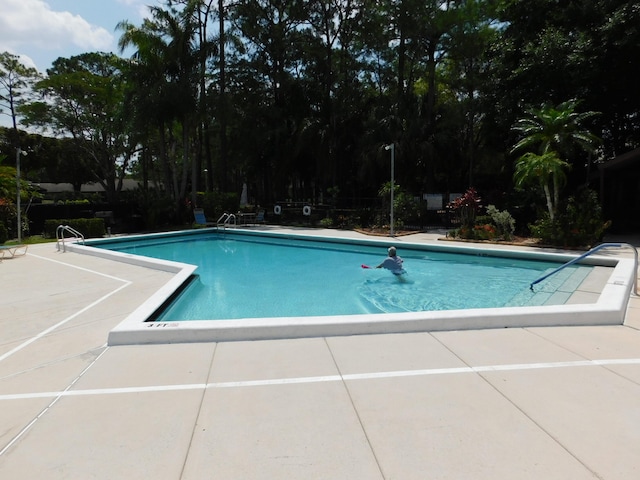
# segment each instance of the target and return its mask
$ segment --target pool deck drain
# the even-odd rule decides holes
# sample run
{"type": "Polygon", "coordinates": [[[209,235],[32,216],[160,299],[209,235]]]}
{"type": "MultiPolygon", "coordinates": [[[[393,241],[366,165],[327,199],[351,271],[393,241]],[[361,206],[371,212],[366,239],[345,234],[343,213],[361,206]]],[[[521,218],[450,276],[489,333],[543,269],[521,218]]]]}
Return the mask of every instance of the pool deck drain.
{"type": "MultiPolygon", "coordinates": [[[[221,479],[425,479],[587,479],[636,480],[640,465],[637,449],[640,424],[640,299],[632,296],[623,326],[520,328],[246,342],[106,347],[106,334],[171,277],[170,273],[73,253],[58,254],[52,245],[35,245],[26,256],[1,262],[3,289],[0,295],[0,419],[0,478],[93,479],[154,478],[162,480],[221,479]]],[[[418,241],[433,241],[424,234],[418,241]]]]}

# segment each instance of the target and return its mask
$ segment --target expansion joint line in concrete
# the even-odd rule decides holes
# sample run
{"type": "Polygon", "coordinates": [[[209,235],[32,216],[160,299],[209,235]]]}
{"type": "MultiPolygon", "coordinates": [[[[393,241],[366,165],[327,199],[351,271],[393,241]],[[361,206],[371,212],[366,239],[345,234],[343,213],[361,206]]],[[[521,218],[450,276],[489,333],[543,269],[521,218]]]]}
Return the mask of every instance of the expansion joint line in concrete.
{"type": "Polygon", "coordinates": [[[33,425],[41,418],[63,397],[65,393],[69,391],[82,377],[99,359],[109,348],[105,345],[103,351],[86,367],[83,370],[67,387],[64,391],[62,391],[31,421],[0,450],[0,457],[2,457],[26,432],[30,430],[33,425]]]}

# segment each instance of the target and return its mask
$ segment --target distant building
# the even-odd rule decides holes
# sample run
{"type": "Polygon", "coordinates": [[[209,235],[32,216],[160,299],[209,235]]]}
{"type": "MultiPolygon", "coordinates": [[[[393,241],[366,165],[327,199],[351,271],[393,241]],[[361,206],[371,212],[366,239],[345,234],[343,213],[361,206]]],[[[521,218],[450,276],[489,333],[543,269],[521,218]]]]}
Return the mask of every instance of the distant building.
{"type": "MultiPolygon", "coordinates": [[[[54,193],[74,192],[73,187],[71,183],[51,183],[41,182],[33,185],[37,186],[49,193],[56,194],[54,193]]],[[[81,186],[81,193],[101,193],[105,191],[100,183],[94,182],[96,183],[86,183],[81,186]]],[[[142,182],[132,179],[123,179],[122,191],[129,191],[139,189],[142,183],[142,182]]],[[[149,182],[149,186],[153,188],[157,187],[157,184],[153,182],[149,182]]]]}

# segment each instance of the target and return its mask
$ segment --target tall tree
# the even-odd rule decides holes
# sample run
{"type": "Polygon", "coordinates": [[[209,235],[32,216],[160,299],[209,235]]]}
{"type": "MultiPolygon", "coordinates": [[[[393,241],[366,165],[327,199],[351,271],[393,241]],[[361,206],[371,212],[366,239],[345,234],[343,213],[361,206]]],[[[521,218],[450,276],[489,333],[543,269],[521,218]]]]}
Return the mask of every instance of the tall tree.
{"type": "Polygon", "coordinates": [[[18,142],[18,119],[21,107],[27,104],[33,99],[33,91],[35,83],[41,78],[40,74],[35,69],[27,67],[20,62],[19,57],[8,52],[0,53],[0,113],[9,116],[13,130],[13,136],[12,141],[14,148],[19,147],[18,142]]]}
{"type": "Polygon", "coordinates": [[[191,186],[191,202],[195,203],[196,184],[194,170],[194,153],[191,148],[196,136],[199,114],[197,106],[199,79],[198,75],[200,63],[197,42],[198,28],[196,11],[200,2],[189,2],[181,9],[175,8],[169,0],[167,8],[151,7],[151,18],[145,19],[139,28],[127,22],[121,22],[118,27],[123,33],[118,43],[122,49],[133,45],[136,51],[131,72],[138,85],[134,104],[140,119],[152,117],[155,121],[158,143],[157,152],[162,165],[165,186],[174,200],[178,211],[187,196],[188,187],[191,186]]]}
{"type": "Polygon", "coordinates": [[[488,71],[490,67],[490,62],[487,54],[498,34],[494,24],[495,20],[492,2],[487,2],[480,0],[467,0],[458,7],[455,23],[449,34],[447,57],[443,60],[443,67],[440,72],[443,85],[441,89],[447,97],[445,101],[452,109],[443,120],[458,130],[458,135],[453,130],[449,134],[457,146],[462,162],[462,170],[468,169],[468,185],[475,185],[474,169],[485,167],[479,163],[488,155],[494,156],[494,151],[488,154],[483,150],[487,142],[483,137],[486,133],[486,110],[487,104],[483,104],[489,78],[488,71]],[[456,116],[462,124],[456,122],[456,116]]]}
{"type": "Polygon", "coordinates": [[[493,78],[495,103],[500,112],[496,119],[504,135],[525,104],[533,105],[545,103],[557,104],[568,98],[583,98],[585,110],[599,111],[603,113],[596,121],[606,157],[611,157],[640,145],[640,92],[635,84],[640,71],[640,64],[631,60],[640,56],[640,10],[635,0],[590,0],[563,2],[552,0],[515,0],[499,2],[500,38],[494,47],[493,78]]]}
{"type": "Polygon", "coordinates": [[[112,54],[98,53],[88,53],[68,58],[58,58],[47,72],[48,76],[37,84],[37,88],[45,97],[44,101],[33,102],[23,108],[26,124],[52,130],[57,135],[72,137],[75,141],[77,152],[76,161],[82,163],[93,172],[93,180],[101,184],[112,201],[122,187],[122,181],[137,146],[124,119],[124,88],[121,59],[112,54]]]}
{"type": "Polygon", "coordinates": [[[553,221],[559,202],[560,189],[566,179],[565,171],[571,164],[561,159],[561,155],[570,159],[577,149],[591,153],[600,140],[583,126],[584,122],[596,116],[596,112],[579,113],[575,111],[578,105],[578,101],[572,100],[554,106],[547,104],[538,109],[534,108],[527,111],[527,115],[516,122],[513,128],[522,137],[512,148],[511,153],[529,150],[517,160],[514,176],[516,186],[520,187],[537,180],[543,187],[550,219],[553,221]]]}
{"type": "Polygon", "coordinates": [[[252,130],[257,127],[260,131],[250,133],[263,141],[256,158],[252,159],[266,200],[272,202],[274,189],[282,195],[286,193],[292,183],[295,137],[300,130],[301,110],[305,109],[305,101],[300,96],[299,83],[295,81],[298,74],[303,28],[307,19],[306,2],[299,0],[240,0],[234,7],[233,22],[242,36],[244,54],[236,70],[237,76],[242,68],[254,78],[238,77],[246,81],[247,93],[258,88],[262,93],[256,105],[250,105],[243,115],[251,115],[252,130]]]}
{"type": "MultiPolygon", "coordinates": [[[[228,176],[227,160],[228,158],[228,134],[227,130],[228,124],[227,79],[227,56],[226,52],[227,32],[226,6],[224,0],[218,0],[218,18],[219,22],[218,27],[218,50],[219,58],[218,93],[219,97],[218,106],[219,132],[219,139],[220,161],[222,164],[222,185],[226,186],[226,180],[228,176]]],[[[213,173],[213,166],[209,161],[207,169],[213,173]]],[[[212,174],[209,178],[213,178],[212,174]]]]}
{"type": "MultiPolygon", "coordinates": [[[[204,167],[209,171],[213,172],[213,163],[210,134],[212,113],[210,109],[209,92],[212,85],[211,74],[208,69],[208,61],[214,57],[216,50],[219,54],[219,90],[220,94],[217,115],[221,126],[220,131],[219,144],[220,162],[225,163],[227,158],[226,139],[226,118],[224,105],[225,101],[226,83],[225,49],[226,33],[225,4],[224,0],[168,0],[166,5],[170,8],[178,4],[182,10],[182,15],[193,15],[192,21],[194,28],[193,43],[193,53],[197,61],[197,107],[198,111],[197,126],[197,137],[198,135],[196,158],[192,165],[192,185],[201,185],[201,173],[204,167]],[[217,40],[212,32],[211,23],[214,19],[216,3],[218,11],[218,29],[217,40]]],[[[204,180],[213,182],[213,175],[206,175],[204,180]]],[[[185,17],[182,23],[186,26],[189,19],[185,17]]],[[[204,186],[208,189],[213,188],[213,183],[204,186]]]]}
{"type": "Polygon", "coordinates": [[[317,78],[317,91],[308,85],[309,95],[313,102],[313,109],[316,114],[312,124],[322,140],[316,153],[316,168],[312,175],[321,183],[323,179],[330,186],[335,185],[340,171],[344,172],[350,159],[341,153],[353,149],[353,139],[344,134],[344,127],[350,123],[353,107],[359,103],[354,97],[354,88],[358,74],[356,61],[357,55],[354,46],[357,29],[364,16],[367,3],[361,0],[314,0],[309,3],[307,41],[304,50],[305,75],[317,78]]]}

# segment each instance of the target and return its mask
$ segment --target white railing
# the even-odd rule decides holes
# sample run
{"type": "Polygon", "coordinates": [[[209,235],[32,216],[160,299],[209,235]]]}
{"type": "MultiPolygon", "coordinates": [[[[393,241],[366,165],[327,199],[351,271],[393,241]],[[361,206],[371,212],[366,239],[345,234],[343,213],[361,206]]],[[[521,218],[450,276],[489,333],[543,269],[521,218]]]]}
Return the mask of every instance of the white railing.
{"type": "Polygon", "coordinates": [[[56,246],[58,251],[66,252],[65,240],[74,240],[77,242],[81,242],[83,245],[85,241],[84,235],[71,227],[67,225],[59,225],[56,230],[56,246]],[[74,236],[65,239],[64,234],[66,232],[74,236]]]}
{"type": "Polygon", "coordinates": [[[220,216],[216,223],[217,227],[221,227],[226,228],[227,226],[231,226],[236,227],[237,225],[236,217],[234,214],[230,214],[225,212],[225,213],[220,216]]]}

